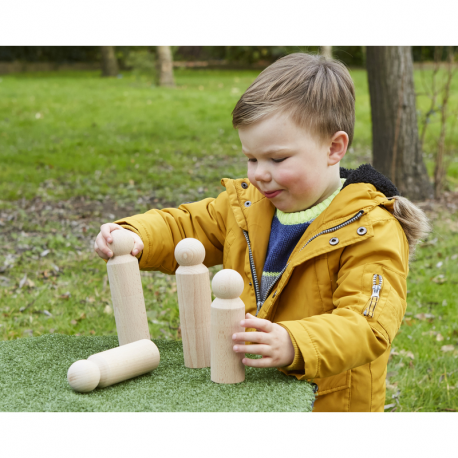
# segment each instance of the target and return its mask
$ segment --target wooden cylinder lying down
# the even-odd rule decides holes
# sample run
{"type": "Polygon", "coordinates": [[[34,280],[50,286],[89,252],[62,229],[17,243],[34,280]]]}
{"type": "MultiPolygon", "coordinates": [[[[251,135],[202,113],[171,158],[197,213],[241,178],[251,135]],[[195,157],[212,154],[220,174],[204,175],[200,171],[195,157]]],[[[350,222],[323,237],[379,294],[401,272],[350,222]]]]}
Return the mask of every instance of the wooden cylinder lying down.
{"type": "Polygon", "coordinates": [[[157,368],[160,361],[160,356],[158,348],[151,340],[145,339],[124,345],[92,355],[86,360],[78,360],[68,369],[67,378],[70,385],[75,391],[82,392],[86,392],[91,391],[97,387],[102,388],[145,374],[157,368]]]}

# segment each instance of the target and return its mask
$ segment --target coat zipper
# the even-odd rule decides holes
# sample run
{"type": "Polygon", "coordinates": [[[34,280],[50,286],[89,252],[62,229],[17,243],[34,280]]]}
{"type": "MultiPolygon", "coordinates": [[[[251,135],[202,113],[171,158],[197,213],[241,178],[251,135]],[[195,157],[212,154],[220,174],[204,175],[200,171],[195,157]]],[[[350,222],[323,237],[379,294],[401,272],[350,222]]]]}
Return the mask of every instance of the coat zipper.
{"type": "MultiPolygon", "coordinates": [[[[289,263],[285,266],[277,277],[277,281],[270,286],[263,298],[261,298],[255,266],[253,258],[249,236],[247,231],[243,230],[244,235],[247,241],[248,246],[249,250],[249,254],[250,266],[254,284],[257,306],[256,316],[257,316],[262,306],[269,295],[272,289],[277,282],[281,277],[288,267],[289,263]]],[[[338,230],[352,223],[360,218],[364,214],[364,210],[360,210],[355,216],[348,220],[338,225],[331,228],[325,230],[317,234],[307,241],[307,243],[298,251],[300,252],[314,239],[321,235],[330,233],[338,230]]]]}
{"type": "Polygon", "coordinates": [[[363,313],[366,317],[367,316],[373,317],[376,306],[380,297],[380,292],[383,284],[383,280],[382,276],[378,274],[374,274],[373,279],[372,294],[370,299],[363,313]],[[378,285],[377,282],[377,276],[378,278],[378,285]]]}
{"type": "Polygon", "coordinates": [[[246,239],[249,251],[249,255],[250,267],[254,284],[256,298],[257,308],[256,317],[262,305],[262,303],[260,299],[260,295],[257,277],[255,266],[252,253],[251,246],[249,238],[248,233],[247,231],[243,230],[244,235],[246,239]]]}

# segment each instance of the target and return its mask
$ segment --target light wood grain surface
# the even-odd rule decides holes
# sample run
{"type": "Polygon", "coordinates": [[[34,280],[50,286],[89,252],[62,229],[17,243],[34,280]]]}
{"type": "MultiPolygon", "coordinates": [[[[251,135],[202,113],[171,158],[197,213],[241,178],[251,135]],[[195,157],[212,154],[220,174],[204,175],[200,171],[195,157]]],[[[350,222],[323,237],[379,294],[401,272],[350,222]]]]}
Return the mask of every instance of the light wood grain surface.
{"type": "Polygon", "coordinates": [[[137,258],[130,254],[135,242],[127,230],[116,230],[110,233],[114,241],[109,246],[113,253],[113,257],[108,260],[107,265],[107,269],[118,336],[119,344],[123,345],[143,339],[150,339],[148,323],[139,268],[137,258]]]}
{"type": "Polygon", "coordinates": [[[205,250],[201,242],[192,238],[186,238],[178,243],[175,250],[175,258],[180,266],[176,271],[176,278],[182,340],[185,366],[190,368],[210,367],[210,332],[211,310],[211,295],[209,271],[202,263],[205,257],[205,250]]]}

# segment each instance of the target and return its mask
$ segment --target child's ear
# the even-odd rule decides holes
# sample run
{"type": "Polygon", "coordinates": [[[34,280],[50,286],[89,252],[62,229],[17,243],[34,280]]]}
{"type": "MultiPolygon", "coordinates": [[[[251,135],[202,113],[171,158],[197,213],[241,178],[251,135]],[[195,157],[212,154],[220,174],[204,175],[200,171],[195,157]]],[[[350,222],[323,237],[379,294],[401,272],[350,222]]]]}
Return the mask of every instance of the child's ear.
{"type": "Polygon", "coordinates": [[[332,166],[336,164],[341,161],[346,153],[349,141],[349,138],[347,133],[343,131],[338,131],[331,137],[331,141],[328,158],[328,165],[332,166]]]}

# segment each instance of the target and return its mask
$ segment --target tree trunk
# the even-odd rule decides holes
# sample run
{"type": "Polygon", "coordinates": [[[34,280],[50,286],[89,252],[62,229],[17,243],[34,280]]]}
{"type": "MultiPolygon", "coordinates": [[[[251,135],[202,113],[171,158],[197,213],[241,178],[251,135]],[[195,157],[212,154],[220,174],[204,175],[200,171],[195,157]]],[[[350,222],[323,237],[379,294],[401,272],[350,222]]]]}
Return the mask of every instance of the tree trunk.
{"type": "Polygon", "coordinates": [[[398,188],[401,194],[413,200],[422,200],[432,197],[433,193],[422,154],[418,132],[416,109],[416,102],[413,77],[413,64],[410,46],[367,46],[366,51],[366,61],[371,105],[372,119],[373,166],[384,175],[390,178],[398,188]]]}
{"type": "Polygon", "coordinates": [[[330,59],[332,59],[332,46],[321,46],[320,49],[321,54],[327,58],[330,59]]]}
{"type": "Polygon", "coordinates": [[[175,84],[173,72],[173,59],[171,50],[171,46],[157,46],[158,61],[159,77],[159,86],[175,87],[175,84]]]}
{"type": "Polygon", "coordinates": [[[113,46],[101,46],[101,52],[102,60],[101,58],[102,76],[105,77],[113,77],[117,76],[119,72],[118,65],[115,53],[115,50],[113,46]]]}

